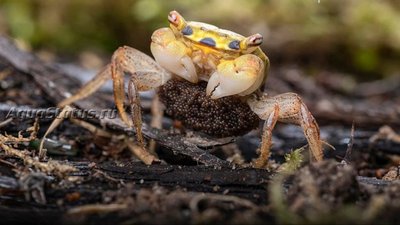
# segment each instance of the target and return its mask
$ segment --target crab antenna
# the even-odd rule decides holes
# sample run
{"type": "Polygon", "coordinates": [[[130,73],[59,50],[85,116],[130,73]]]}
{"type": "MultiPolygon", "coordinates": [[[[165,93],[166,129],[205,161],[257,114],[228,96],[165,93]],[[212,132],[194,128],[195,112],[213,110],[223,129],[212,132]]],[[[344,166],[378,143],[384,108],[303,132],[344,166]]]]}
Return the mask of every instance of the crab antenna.
{"type": "Polygon", "coordinates": [[[170,23],[170,25],[175,27],[179,30],[181,30],[186,26],[186,22],[184,18],[176,11],[174,10],[175,11],[171,11],[168,16],[168,19],[170,23]]]}
{"type": "Polygon", "coordinates": [[[241,41],[240,45],[241,49],[247,49],[251,47],[257,47],[262,44],[263,40],[263,38],[261,34],[257,33],[250,36],[241,41]]]}

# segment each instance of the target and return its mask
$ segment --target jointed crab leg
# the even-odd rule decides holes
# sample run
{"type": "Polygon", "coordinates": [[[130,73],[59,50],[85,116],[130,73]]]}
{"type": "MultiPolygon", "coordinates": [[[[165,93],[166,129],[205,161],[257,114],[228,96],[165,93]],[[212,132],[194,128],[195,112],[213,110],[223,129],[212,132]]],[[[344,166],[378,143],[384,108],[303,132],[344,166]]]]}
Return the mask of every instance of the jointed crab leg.
{"type": "Polygon", "coordinates": [[[58,107],[63,107],[79,100],[85,98],[89,96],[101,87],[106,81],[110,79],[111,69],[110,65],[108,65],[102,69],[94,78],[87,83],[72,96],[68,98],[65,99],[58,104],[58,107]]]}
{"type": "Polygon", "coordinates": [[[136,135],[139,143],[141,147],[144,147],[144,142],[142,134],[142,128],[141,130],[142,124],[141,110],[139,94],[135,84],[135,82],[133,78],[129,81],[128,90],[128,94],[129,102],[131,109],[131,114],[134,127],[136,130],[136,135]]]}
{"type": "Polygon", "coordinates": [[[303,131],[309,144],[310,150],[315,160],[319,161],[323,160],[322,143],[320,136],[319,128],[314,118],[309,111],[306,106],[298,95],[294,93],[286,93],[273,97],[262,96],[260,100],[257,100],[255,96],[249,99],[248,103],[250,107],[261,119],[266,120],[263,131],[262,142],[260,150],[261,152],[259,157],[255,162],[255,167],[263,167],[268,163],[269,151],[271,144],[272,135],[271,134],[276,122],[278,121],[300,125],[303,129],[303,131]]]}
{"type": "Polygon", "coordinates": [[[255,167],[260,168],[267,164],[270,156],[270,149],[272,142],[272,131],[275,125],[278,120],[279,112],[279,108],[278,104],[273,105],[273,110],[265,121],[263,127],[262,133],[262,137],[260,149],[260,154],[256,161],[255,162],[255,167]]]}
{"type": "Polygon", "coordinates": [[[153,59],[137,50],[127,46],[124,46],[115,51],[112,58],[111,66],[111,70],[114,87],[114,98],[117,108],[122,119],[126,124],[130,125],[126,112],[123,106],[123,102],[125,98],[124,81],[124,74],[127,73],[131,75],[128,87],[128,95],[132,111],[132,119],[134,127],[136,131],[136,135],[141,147],[144,147],[144,144],[141,127],[142,123],[139,91],[146,91],[161,86],[171,78],[171,74],[167,72],[156,63],[153,59]]]}
{"type": "Polygon", "coordinates": [[[131,127],[132,125],[128,117],[124,108],[125,93],[124,76],[126,72],[132,76],[129,85],[129,97],[132,109],[132,119],[133,123],[139,143],[143,148],[144,144],[141,129],[141,118],[140,101],[138,93],[140,91],[144,91],[156,88],[162,85],[171,78],[171,74],[158,65],[152,58],[137,50],[127,46],[123,46],[115,51],[112,57],[111,64],[107,65],[100,73],[85,85],[74,95],[62,101],[58,106],[62,107],[84,98],[90,95],[103,85],[108,79],[112,78],[114,91],[114,100],[120,116],[124,123],[131,127]]]}

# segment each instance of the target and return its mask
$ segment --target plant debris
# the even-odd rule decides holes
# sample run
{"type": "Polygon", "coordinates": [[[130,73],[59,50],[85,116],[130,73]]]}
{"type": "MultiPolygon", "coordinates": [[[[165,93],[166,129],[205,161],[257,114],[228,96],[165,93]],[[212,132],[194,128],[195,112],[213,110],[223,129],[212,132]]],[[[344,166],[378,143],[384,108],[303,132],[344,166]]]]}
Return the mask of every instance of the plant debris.
{"type": "Polygon", "coordinates": [[[36,121],[32,127],[30,127],[25,131],[30,132],[30,137],[24,137],[19,133],[17,137],[12,136],[10,135],[6,135],[0,134],[0,147],[4,150],[6,155],[9,156],[16,157],[22,160],[26,166],[33,167],[43,172],[49,174],[53,174],[62,177],[77,170],[74,167],[57,161],[50,160],[46,162],[42,162],[29,151],[27,150],[21,150],[11,147],[21,144],[25,142],[30,142],[36,139],[38,128],[38,122],[36,121]]]}

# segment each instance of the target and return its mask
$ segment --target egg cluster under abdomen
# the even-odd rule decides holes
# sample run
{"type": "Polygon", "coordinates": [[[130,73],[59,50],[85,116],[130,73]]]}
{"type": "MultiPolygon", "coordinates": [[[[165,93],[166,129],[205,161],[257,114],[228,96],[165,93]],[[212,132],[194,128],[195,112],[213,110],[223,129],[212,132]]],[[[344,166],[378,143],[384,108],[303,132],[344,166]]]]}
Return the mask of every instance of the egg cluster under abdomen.
{"type": "Polygon", "coordinates": [[[240,136],[258,127],[260,121],[258,116],[252,112],[248,105],[238,97],[232,96],[213,100],[206,96],[206,82],[202,82],[197,84],[193,84],[189,82],[172,79],[164,85],[160,87],[159,92],[160,99],[166,108],[166,114],[182,122],[185,127],[196,131],[200,131],[206,134],[217,137],[240,136]]]}

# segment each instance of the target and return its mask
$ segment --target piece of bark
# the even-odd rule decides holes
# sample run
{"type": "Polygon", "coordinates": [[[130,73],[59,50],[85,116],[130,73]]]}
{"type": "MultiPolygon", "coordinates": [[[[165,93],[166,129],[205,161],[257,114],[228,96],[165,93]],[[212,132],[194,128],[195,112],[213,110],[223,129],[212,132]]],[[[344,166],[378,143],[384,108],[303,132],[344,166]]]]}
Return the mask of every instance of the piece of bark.
{"type": "MultiPolygon", "coordinates": [[[[158,185],[172,190],[177,189],[182,189],[193,192],[217,193],[233,195],[250,200],[257,203],[267,203],[267,189],[272,177],[272,173],[261,169],[247,168],[223,168],[217,169],[204,166],[187,166],[165,165],[157,165],[147,166],[139,162],[105,162],[95,166],[90,166],[90,162],[81,161],[83,162],[72,162],[70,163],[81,170],[72,176],[86,178],[77,185],[69,185],[69,187],[54,185],[52,189],[46,189],[46,196],[49,202],[56,202],[57,199],[69,193],[80,192],[86,203],[94,203],[98,201],[102,193],[108,190],[115,190],[116,185],[124,183],[135,183],[135,189],[148,188],[158,185]],[[102,173],[96,175],[96,179],[94,175],[99,171],[102,173]]],[[[15,191],[21,191],[19,182],[16,178],[7,176],[0,176],[0,189],[14,192],[4,192],[3,198],[7,198],[7,193],[11,193],[15,195],[15,191]]],[[[370,177],[357,176],[357,180],[360,184],[369,185],[378,190],[384,188],[392,183],[391,181],[386,181],[370,177]]],[[[288,180],[283,186],[287,187],[292,184],[288,180]]],[[[17,197],[15,200],[20,201],[17,197]]]]}

